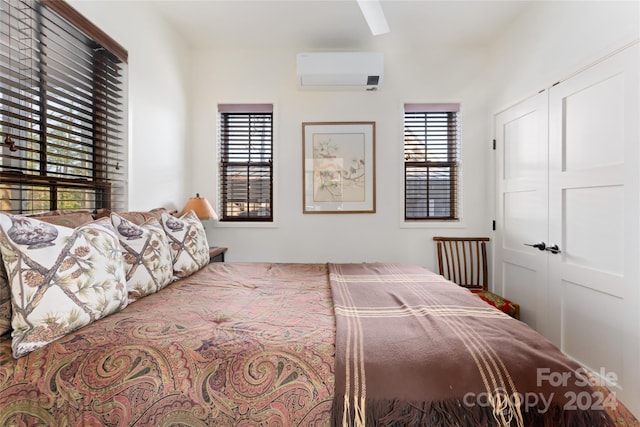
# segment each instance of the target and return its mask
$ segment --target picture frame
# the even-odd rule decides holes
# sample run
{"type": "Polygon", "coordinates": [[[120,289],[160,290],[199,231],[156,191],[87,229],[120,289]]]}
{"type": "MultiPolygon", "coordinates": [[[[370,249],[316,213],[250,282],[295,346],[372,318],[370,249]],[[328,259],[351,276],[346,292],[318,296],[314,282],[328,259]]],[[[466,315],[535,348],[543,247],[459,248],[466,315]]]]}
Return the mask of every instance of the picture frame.
{"type": "Polygon", "coordinates": [[[323,214],[376,213],[376,193],[375,122],[302,122],[303,150],[303,214],[323,214]]]}

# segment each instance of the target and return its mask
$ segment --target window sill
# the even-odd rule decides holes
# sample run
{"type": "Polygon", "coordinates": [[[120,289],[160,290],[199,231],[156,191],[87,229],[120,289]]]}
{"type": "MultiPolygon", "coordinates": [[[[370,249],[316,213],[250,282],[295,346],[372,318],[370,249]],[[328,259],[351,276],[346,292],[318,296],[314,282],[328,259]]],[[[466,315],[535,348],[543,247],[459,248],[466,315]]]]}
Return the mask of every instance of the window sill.
{"type": "Polygon", "coordinates": [[[455,228],[465,228],[466,226],[463,220],[444,220],[422,221],[406,221],[402,220],[400,223],[400,228],[413,229],[423,229],[436,228],[440,229],[455,228]]]}

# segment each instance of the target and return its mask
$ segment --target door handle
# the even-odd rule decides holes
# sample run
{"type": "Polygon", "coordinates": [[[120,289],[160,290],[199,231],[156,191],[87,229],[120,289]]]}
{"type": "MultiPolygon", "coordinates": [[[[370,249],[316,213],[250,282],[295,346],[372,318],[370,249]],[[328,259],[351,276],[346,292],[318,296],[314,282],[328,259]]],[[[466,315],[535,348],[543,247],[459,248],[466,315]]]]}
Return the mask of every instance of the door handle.
{"type": "Polygon", "coordinates": [[[550,252],[554,254],[562,253],[558,246],[559,245],[555,244],[554,245],[546,247],[545,250],[550,252]]]}
{"type": "Polygon", "coordinates": [[[524,245],[533,247],[538,249],[541,251],[547,250],[547,246],[546,246],[545,242],[538,242],[540,243],[533,244],[529,244],[525,243],[524,245]]]}

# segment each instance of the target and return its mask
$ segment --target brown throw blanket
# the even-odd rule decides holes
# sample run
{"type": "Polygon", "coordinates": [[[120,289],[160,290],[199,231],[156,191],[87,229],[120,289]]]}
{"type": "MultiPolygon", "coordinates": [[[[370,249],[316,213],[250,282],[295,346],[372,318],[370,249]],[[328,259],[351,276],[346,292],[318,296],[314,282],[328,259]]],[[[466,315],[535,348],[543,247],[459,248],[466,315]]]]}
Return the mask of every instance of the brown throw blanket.
{"type": "Polygon", "coordinates": [[[347,426],[407,425],[464,426],[591,426],[614,425],[603,407],[616,404],[614,398],[592,388],[585,370],[558,350],[553,344],[523,323],[511,318],[485,303],[468,291],[421,267],[404,265],[377,264],[329,264],[330,279],[336,314],[336,391],[333,410],[333,424],[347,426]]]}

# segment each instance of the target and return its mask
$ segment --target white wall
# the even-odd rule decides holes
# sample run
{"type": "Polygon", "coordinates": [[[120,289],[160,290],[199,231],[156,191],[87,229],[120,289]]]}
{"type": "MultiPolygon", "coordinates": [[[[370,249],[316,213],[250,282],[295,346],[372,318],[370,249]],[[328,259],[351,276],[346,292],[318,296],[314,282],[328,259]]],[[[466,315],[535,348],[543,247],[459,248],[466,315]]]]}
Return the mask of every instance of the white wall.
{"type": "Polygon", "coordinates": [[[188,197],[186,185],[188,172],[190,167],[187,163],[187,128],[188,106],[186,82],[188,75],[190,57],[188,48],[148,2],[118,1],[91,1],[73,0],[69,3],[86,17],[127,49],[129,54],[128,71],[129,143],[129,210],[144,210],[160,206],[181,209],[188,197]]]}
{"type": "Polygon", "coordinates": [[[490,47],[491,81],[491,113],[493,114],[566,78],[617,49],[640,37],[639,23],[640,19],[640,1],[542,1],[532,3],[529,9],[510,25],[499,39],[490,47]]]}
{"type": "Polygon", "coordinates": [[[433,235],[445,233],[485,235],[489,232],[486,167],[490,146],[486,115],[487,94],[485,87],[486,52],[477,49],[446,51],[385,50],[385,85],[377,92],[312,92],[296,90],[295,49],[278,50],[205,50],[195,52],[192,79],[193,177],[192,192],[198,191],[214,203],[218,197],[217,184],[216,119],[217,103],[273,102],[275,107],[275,225],[271,227],[241,227],[216,223],[207,224],[209,243],[228,247],[227,260],[234,261],[324,262],[403,261],[434,267],[433,235]],[[463,171],[463,226],[443,228],[401,227],[403,215],[402,195],[403,183],[403,102],[457,102],[461,103],[463,171]],[[302,123],[308,121],[376,121],[377,207],[375,214],[302,214],[302,123]]]}
{"type": "Polygon", "coordinates": [[[484,235],[489,234],[491,184],[488,178],[490,125],[486,119],[487,91],[486,81],[487,55],[483,49],[419,52],[414,49],[403,50],[382,45],[378,50],[385,52],[385,86],[377,93],[298,92],[295,86],[295,54],[302,50],[246,51],[191,51],[147,2],[127,2],[72,0],[71,4],[129,50],[129,141],[130,145],[129,210],[162,206],[180,209],[190,195],[198,191],[215,203],[217,199],[216,106],[217,102],[274,102],[276,109],[276,160],[275,213],[277,221],[273,227],[232,227],[217,223],[206,224],[211,244],[229,246],[228,259],[246,261],[404,261],[434,267],[433,234],[484,235]],[[463,175],[462,223],[440,227],[402,227],[402,106],[404,102],[461,102],[463,175]],[[377,124],[377,213],[354,215],[302,215],[301,122],[306,121],[348,121],[373,119],[377,124]]]}

